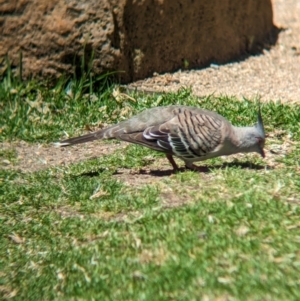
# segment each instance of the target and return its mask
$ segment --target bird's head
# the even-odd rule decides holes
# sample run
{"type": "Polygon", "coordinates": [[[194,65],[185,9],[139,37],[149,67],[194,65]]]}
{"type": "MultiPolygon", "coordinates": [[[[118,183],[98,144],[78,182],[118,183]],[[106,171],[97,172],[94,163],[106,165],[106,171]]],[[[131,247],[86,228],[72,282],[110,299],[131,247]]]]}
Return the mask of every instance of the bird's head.
{"type": "Polygon", "coordinates": [[[254,152],[259,153],[264,159],[265,155],[264,149],[265,141],[265,134],[264,127],[260,110],[259,108],[258,115],[258,121],[254,126],[250,127],[245,127],[237,128],[236,132],[238,137],[238,141],[239,141],[237,145],[238,152],[246,152],[244,153],[254,152]]]}

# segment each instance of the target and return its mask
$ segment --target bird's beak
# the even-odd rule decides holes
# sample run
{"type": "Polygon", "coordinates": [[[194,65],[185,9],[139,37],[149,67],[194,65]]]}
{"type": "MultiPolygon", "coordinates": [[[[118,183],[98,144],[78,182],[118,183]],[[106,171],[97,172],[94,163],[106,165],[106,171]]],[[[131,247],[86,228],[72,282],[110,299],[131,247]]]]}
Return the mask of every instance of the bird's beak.
{"type": "Polygon", "coordinates": [[[263,157],[261,158],[265,158],[265,153],[263,148],[260,148],[259,150],[259,154],[263,157]]]}

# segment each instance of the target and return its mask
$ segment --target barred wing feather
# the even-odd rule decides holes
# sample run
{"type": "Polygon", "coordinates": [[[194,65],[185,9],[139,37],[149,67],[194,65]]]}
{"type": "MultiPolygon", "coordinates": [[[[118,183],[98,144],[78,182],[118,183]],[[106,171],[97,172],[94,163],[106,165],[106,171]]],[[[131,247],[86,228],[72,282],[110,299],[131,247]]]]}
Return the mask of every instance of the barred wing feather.
{"type": "Polygon", "coordinates": [[[155,143],[155,148],[159,147],[161,151],[172,154],[185,159],[194,159],[207,156],[221,145],[222,137],[221,132],[222,122],[219,118],[205,114],[194,114],[188,110],[184,110],[169,121],[161,125],[153,126],[145,129],[143,133],[143,138],[150,142],[155,143]]]}

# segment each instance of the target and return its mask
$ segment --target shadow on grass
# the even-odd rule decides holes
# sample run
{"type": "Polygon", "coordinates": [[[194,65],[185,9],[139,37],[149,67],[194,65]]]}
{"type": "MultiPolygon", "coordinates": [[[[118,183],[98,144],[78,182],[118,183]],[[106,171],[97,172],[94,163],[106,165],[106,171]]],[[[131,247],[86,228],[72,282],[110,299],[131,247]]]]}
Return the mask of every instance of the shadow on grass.
{"type": "MultiPolygon", "coordinates": [[[[252,170],[262,170],[266,168],[269,169],[274,169],[271,167],[258,164],[255,164],[251,162],[233,162],[229,163],[225,163],[218,165],[211,166],[211,167],[207,166],[203,166],[204,171],[196,171],[194,172],[205,173],[209,173],[215,170],[231,168],[247,169],[252,170]]],[[[170,167],[170,169],[166,170],[150,170],[140,169],[139,171],[135,172],[135,175],[145,175],[157,177],[162,177],[169,176],[176,173],[188,171],[190,169],[183,167],[178,169],[176,172],[170,167]]],[[[99,170],[81,173],[82,174],[73,175],[73,177],[96,177],[106,170],[105,168],[99,168],[99,170]]],[[[112,174],[115,175],[119,175],[124,173],[117,170],[112,174]]]]}
{"type": "MultiPolygon", "coordinates": [[[[224,164],[214,166],[211,168],[209,169],[221,169],[232,168],[232,167],[244,169],[260,170],[264,169],[267,167],[263,165],[257,164],[255,164],[251,162],[247,161],[248,162],[238,162],[222,163],[224,164]]],[[[268,168],[272,168],[270,167],[268,167],[267,165],[268,168]]]]}
{"type": "Polygon", "coordinates": [[[102,173],[106,171],[107,170],[103,168],[99,168],[99,170],[87,172],[82,173],[80,174],[72,175],[70,176],[76,178],[81,177],[90,177],[90,178],[99,176],[102,173]]]}
{"type": "MultiPolygon", "coordinates": [[[[250,169],[251,170],[261,170],[266,168],[266,166],[250,163],[252,162],[245,162],[241,163],[237,162],[232,162],[230,163],[224,163],[220,165],[215,165],[210,167],[206,166],[203,166],[203,169],[205,169],[205,171],[199,171],[199,173],[209,173],[214,170],[230,168],[250,169]]],[[[157,170],[152,170],[149,172],[142,170],[141,169],[140,174],[148,174],[159,177],[167,176],[171,175],[175,173],[173,169],[169,169],[171,170],[163,170],[165,171],[157,170]]],[[[183,172],[189,170],[188,168],[182,167],[184,168],[179,168],[177,172],[183,172]]],[[[272,167],[267,166],[268,169],[272,169],[272,167]]]]}

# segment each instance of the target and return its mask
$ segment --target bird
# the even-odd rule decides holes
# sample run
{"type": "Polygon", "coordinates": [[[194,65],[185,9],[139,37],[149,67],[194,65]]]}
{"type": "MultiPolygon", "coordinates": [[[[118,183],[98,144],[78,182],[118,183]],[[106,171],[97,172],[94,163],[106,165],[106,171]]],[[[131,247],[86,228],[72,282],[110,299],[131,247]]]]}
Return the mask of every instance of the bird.
{"type": "Polygon", "coordinates": [[[145,110],[129,119],[103,129],[80,136],[57,142],[55,146],[64,147],[101,139],[117,139],[144,146],[156,151],[165,153],[168,160],[172,166],[174,171],[178,171],[178,167],[173,157],[174,156],[184,161],[186,168],[193,170],[202,170],[200,166],[195,165],[194,162],[201,161],[225,155],[230,155],[238,153],[248,153],[255,152],[259,154],[264,158],[265,132],[260,108],[259,106],[257,123],[253,126],[239,127],[232,125],[227,119],[215,112],[195,107],[180,105],[172,105],[168,106],[155,107],[145,110]]]}

